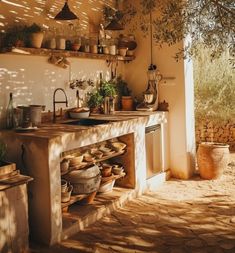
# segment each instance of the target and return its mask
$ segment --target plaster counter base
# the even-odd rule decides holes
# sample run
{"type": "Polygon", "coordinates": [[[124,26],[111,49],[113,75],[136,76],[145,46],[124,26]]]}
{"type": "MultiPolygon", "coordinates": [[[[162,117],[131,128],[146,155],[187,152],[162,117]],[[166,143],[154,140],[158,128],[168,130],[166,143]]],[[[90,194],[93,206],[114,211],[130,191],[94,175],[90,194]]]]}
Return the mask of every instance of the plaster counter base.
{"type": "Polygon", "coordinates": [[[30,188],[29,203],[30,231],[31,238],[36,241],[49,245],[55,244],[61,240],[62,236],[62,220],[60,179],[61,181],[60,164],[60,157],[62,153],[99,142],[122,136],[130,136],[133,143],[129,148],[133,158],[133,171],[131,172],[133,179],[130,186],[135,190],[135,195],[142,194],[148,187],[146,176],[145,134],[145,127],[157,124],[161,124],[162,146],[162,151],[163,171],[168,170],[168,144],[167,133],[168,113],[164,112],[121,112],[114,115],[104,115],[96,116],[96,118],[108,118],[113,121],[111,123],[102,125],[89,127],[58,124],[47,124],[40,127],[37,131],[28,133],[17,133],[10,131],[2,131],[1,136],[7,143],[9,150],[8,156],[10,160],[17,163],[18,168],[21,168],[22,172],[34,178],[30,188]],[[22,154],[21,150],[23,150],[23,164],[21,158],[22,154]]]}

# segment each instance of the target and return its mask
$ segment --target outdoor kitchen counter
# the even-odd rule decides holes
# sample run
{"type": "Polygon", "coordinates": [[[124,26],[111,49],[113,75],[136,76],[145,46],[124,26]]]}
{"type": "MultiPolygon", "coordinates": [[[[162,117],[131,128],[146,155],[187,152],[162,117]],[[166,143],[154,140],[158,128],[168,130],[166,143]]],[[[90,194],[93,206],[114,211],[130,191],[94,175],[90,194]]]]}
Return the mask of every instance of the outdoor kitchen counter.
{"type": "MultiPolygon", "coordinates": [[[[103,135],[95,141],[103,141],[100,139],[110,138],[114,135],[117,135],[119,131],[127,133],[135,131],[135,129],[142,126],[143,127],[151,125],[156,124],[156,122],[161,123],[166,121],[166,112],[140,112],[136,111],[130,112],[119,112],[108,115],[100,114],[96,115],[92,115],[88,118],[94,119],[98,119],[110,121],[108,123],[97,125],[89,126],[75,125],[63,124],[73,120],[71,119],[60,121],[58,119],[56,123],[46,123],[42,124],[39,128],[34,131],[30,132],[17,132],[16,134],[23,137],[23,136],[32,138],[35,137],[35,138],[52,139],[58,137],[65,137],[69,138],[69,136],[73,137],[78,134],[78,135],[83,137],[83,140],[89,138],[86,141],[88,144],[89,140],[90,134],[94,134],[103,135]]],[[[92,142],[95,140],[91,140],[91,144],[92,142]]],[[[77,119],[72,119],[75,121],[77,119]]]]}
{"type": "Polygon", "coordinates": [[[50,245],[60,241],[62,232],[61,193],[61,176],[60,167],[61,155],[65,152],[121,136],[129,135],[131,142],[129,149],[133,150],[134,168],[133,174],[134,188],[139,192],[143,191],[146,186],[146,175],[145,170],[146,166],[145,145],[145,127],[157,124],[161,124],[161,136],[162,142],[161,153],[165,156],[162,157],[165,168],[168,166],[167,146],[167,134],[168,112],[135,112],[117,112],[111,115],[92,115],[91,117],[97,119],[103,119],[112,121],[106,124],[91,126],[77,126],[58,123],[52,124],[53,123],[44,124],[37,130],[33,132],[23,133],[8,130],[0,132],[0,136],[6,141],[9,150],[7,158],[11,161],[17,163],[17,167],[23,171],[21,172],[34,178],[34,180],[29,186],[30,190],[29,205],[30,229],[31,237],[42,243],[50,245]]]}

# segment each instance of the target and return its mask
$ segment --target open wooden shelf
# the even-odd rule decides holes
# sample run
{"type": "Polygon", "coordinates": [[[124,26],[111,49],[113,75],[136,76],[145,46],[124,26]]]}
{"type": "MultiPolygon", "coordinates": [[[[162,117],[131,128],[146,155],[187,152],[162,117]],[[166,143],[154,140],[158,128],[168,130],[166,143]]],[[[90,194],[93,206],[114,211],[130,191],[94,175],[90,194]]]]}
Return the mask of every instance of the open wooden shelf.
{"type": "Polygon", "coordinates": [[[89,196],[91,193],[90,194],[86,194],[72,195],[71,196],[70,200],[67,202],[66,202],[63,203],[62,201],[61,205],[62,209],[68,206],[73,204],[78,201],[80,201],[89,196]]]}
{"type": "Polygon", "coordinates": [[[55,55],[61,55],[65,57],[90,58],[88,59],[101,59],[109,61],[115,60],[127,62],[131,61],[135,59],[135,56],[126,56],[124,57],[119,55],[101,54],[87,53],[78,51],[62,50],[53,49],[39,48],[33,48],[20,47],[16,48],[5,48],[1,50],[1,53],[7,53],[25,55],[49,56],[52,54],[55,55]]]}
{"type": "MultiPolygon", "coordinates": [[[[75,203],[76,202],[84,200],[84,199],[90,197],[88,196],[95,193],[89,193],[87,194],[71,195],[71,197],[69,201],[67,202],[63,202],[61,203],[61,207],[62,209],[71,205],[75,203]]],[[[127,173],[123,173],[119,175],[113,175],[109,177],[106,178],[108,179],[102,182],[101,180],[100,186],[102,186],[108,183],[113,180],[116,180],[125,176],[126,174],[127,173]]]]}
{"type": "Polygon", "coordinates": [[[86,164],[78,165],[79,166],[70,167],[68,171],[64,172],[61,173],[61,176],[65,175],[70,172],[74,170],[82,169],[87,167],[93,164],[94,163],[101,162],[112,158],[123,154],[125,153],[125,150],[121,150],[123,151],[113,153],[113,154],[106,156],[104,156],[99,159],[95,159],[95,160],[91,162],[87,162],[86,164]]]}

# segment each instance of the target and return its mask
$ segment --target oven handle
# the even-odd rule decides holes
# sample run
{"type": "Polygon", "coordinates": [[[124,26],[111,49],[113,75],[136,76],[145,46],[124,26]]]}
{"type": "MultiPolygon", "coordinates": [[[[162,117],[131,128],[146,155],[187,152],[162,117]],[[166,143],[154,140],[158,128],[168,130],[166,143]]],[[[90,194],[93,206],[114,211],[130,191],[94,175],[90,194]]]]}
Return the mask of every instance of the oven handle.
{"type": "Polygon", "coordinates": [[[161,126],[160,124],[155,124],[157,125],[150,126],[145,128],[145,132],[146,134],[156,132],[154,131],[160,130],[161,126]]]}

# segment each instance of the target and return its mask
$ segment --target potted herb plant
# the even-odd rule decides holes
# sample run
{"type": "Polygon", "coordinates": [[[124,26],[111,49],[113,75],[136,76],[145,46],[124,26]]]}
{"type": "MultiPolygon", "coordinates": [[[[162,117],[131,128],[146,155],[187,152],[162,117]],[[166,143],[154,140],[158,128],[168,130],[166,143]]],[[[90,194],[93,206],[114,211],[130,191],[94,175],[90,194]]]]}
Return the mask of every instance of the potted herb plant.
{"type": "Polygon", "coordinates": [[[104,97],[104,112],[105,114],[109,114],[115,111],[115,102],[117,94],[117,91],[116,84],[113,79],[108,81],[103,81],[101,84],[100,90],[100,94],[104,97]]]}
{"type": "Polygon", "coordinates": [[[100,89],[100,94],[104,97],[115,97],[117,94],[117,90],[115,82],[112,80],[108,81],[102,81],[100,89]]]}
{"type": "Polygon", "coordinates": [[[96,113],[100,113],[101,111],[101,106],[103,103],[104,99],[102,95],[101,95],[99,91],[96,91],[94,92],[90,94],[89,93],[89,98],[87,102],[87,104],[89,107],[91,111],[91,112],[96,113]]]}
{"type": "Polygon", "coordinates": [[[26,27],[21,25],[18,25],[10,27],[6,30],[6,32],[3,39],[3,45],[6,47],[23,47],[25,46],[26,36],[26,27]]]}
{"type": "Polygon", "coordinates": [[[131,91],[128,87],[128,85],[126,81],[121,78],[123,77],[119,76],[116,81],[120,103],[119,103],[122,110],[126,111],[130,111],[133,110],[133,100],[131,95],[131,91]]]}
{"type": "Polygon", "coordinates": [[[27,27],[26,29],[27,35],[28,33],[29,44],[31,47],[36,48],[41,48],[42,43],[44,35],[44,34],[41,27],[38,24],[34,23],[32,25],[27,27]]]}

